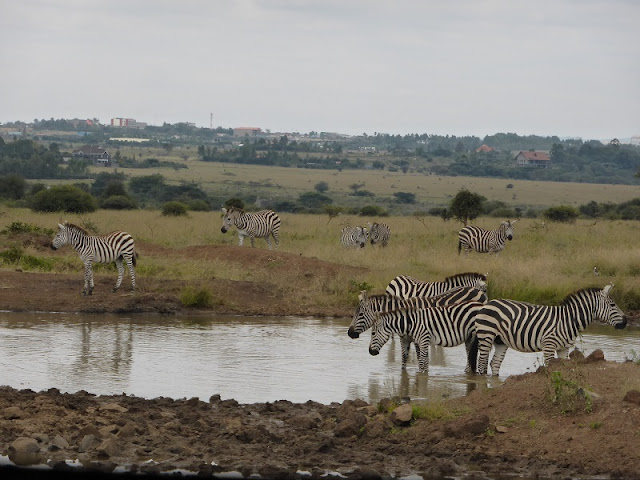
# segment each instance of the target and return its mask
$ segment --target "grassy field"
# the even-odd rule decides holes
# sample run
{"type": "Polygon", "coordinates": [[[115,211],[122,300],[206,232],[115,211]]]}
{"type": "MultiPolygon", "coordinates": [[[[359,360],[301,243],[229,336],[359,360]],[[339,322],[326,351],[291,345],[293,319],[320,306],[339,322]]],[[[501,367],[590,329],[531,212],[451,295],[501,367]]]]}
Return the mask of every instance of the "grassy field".
{"type": "MultiPolygon", "coordinates": [[[[579,221],[574,224],[559,224],[529,219],[519,220],[515,226],[515,238],[500,255],[472,254],[466,256],[457,254],[457,233],[461,225],[452,221],[446,222],[433,217],[419,219],[408,216],[387,217],[383,220],[392,228],[392,240],[387,248],[343,249],[338,241],[343,224],[354,225],[381,219],[342,216],[330,221],[327,215],[306,215],[282,214],[280,251],[341,264],[366,267],[368,271],[360,278],[337,278],[334,285],[322,286],[323,293],[336,296],[334,300],[354,302],[358,289],[369,288],[373,291],[382,291],[391,279],[400,274],[408,274],[422,280],[439,280],[453,274],[470,271],[489,273],[489,297],[513,298],[538,303],[555,303],[576,289],[589,286],[602,286],[614,281],[613,296],[622,308],[640,310],[640,249],[637,242],[640,224],[634,221],[579,221]],[[596,278],[593,272],[595,265],[602,274],[596,278]]],[[[188,217],[164,217],[157,211],[100,211],[86,215],[37,214],[25,209],[0,207],[0,230],[17,221],[57,230],[57,223],[67,220],[85,227],[94,227],[100,234],[122,229],[131,233],[137,241],[177,248],[198,245],[217,244],[238,245],[235,229],[225,234],[220,233],[221,217],[218,212],[191,212],[188,217]]],[[[279,285],[287,284],[287,278],[256,277],[256,272],[238,270],[231,265],[184,261],[179,263],[168,259],[154,257],[139,260],[139,274],[193,280],[212,275],[233,280],[264,281],[279,285]]],[[[72,249],[68,248],[67,260],[53,267],[53,271],[81,270],[81,263],[72,249]]],[[[497,228],[500,219],[480,218],[474,224],[487,228],[497,228]]],[[[263,239],[256,239],[257,247],[263,249],[267,246],[263,239]]],[[[0,251],[11,246],[4,237],[0,251]]],[[[38,257],[42,252],[32,251],[27,253],[38,257]]]]}
{"type": "MultiPolygon", "coordinates": [[[[529,209],[540,210],[553,205],[567,205],[578,206],[593,201],[600,203],[620,203],[640,196],[640,187],[631,185],[610,185],[558,182],[547,182],[471,177],[445,177],[411,172],[407,173],[375,170],[320,170],[202,162],[198,160],[197,149],[193,147],[176,148],[170,152],[160,148],[122,146],[120,150],[122,155],[140,160],[151,158],[185,165],[189,168],[118,169],[130,177],[161,174],[171,183],[187,182],[196,184],[214,198],[224,199],[254,195],[261,199],[278,201],[287,200],[295,201],[301,193],[312,191],[317,183],[326,182],[330,188],[326,193],[334,200],[334,204],[349,207],[359,207],[373,203],[380,204],[394,214],[410,214],[417,210],[448,206],[450,201],[460,189],[467,189],[485,196],[489,200],[501,201],[512,207],[519,207],[523,212],[529,209]],[[406,192],[415,194],[417,203],[412,205],[398,205],[392,195],[397,192],[406,192]],[[368,190],[376,195],[375,199],[352,196],[351,184],[363,184],[362,190],[368,190]]],[[[112,170],[101,167],[91,167],[92,174],[112,170]]],[[[71,181],[44,181],[49,184],[66,183],[71,181]]]]}

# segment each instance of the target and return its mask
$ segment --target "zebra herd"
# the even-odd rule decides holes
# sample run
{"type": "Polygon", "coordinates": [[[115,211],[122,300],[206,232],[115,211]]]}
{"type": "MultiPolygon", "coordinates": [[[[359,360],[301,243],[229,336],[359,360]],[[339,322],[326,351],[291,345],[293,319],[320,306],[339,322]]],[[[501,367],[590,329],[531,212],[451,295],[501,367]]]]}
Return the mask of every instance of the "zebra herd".
{"type": "Polygon", "coordinates": [[[506,299],[488,299],[486,295],[486,276],[478,273],[465,273],[446,278],[443,282],[420,282],[410,277],[400,275],[391,281],[384,294],[369,296],[362,291],[348,333],[349,337],[357,338],[368,329],[372,329],[369,350],[370,355],[377,355],[393,333],[399,336],[401,346],[402,368],[406,367],[410,343],[414,341],[420,372],[427,372],[429,367],[428,353],[430,344],[450,347],[465,344],[467,355],[465,372],[486,375],[492,346],[495,351],[490,363],[492,376],[498,374],[508,348],[523,352],[543,352],[545,365],[557,354],[559,358],[565,358],[578,335],[594,320],[604,321],[618,329],[626,328],[627,319],[609,295],[613,284],[600,288],[585,288],[569,295],[557,306],[538,305],[506,299]]]}

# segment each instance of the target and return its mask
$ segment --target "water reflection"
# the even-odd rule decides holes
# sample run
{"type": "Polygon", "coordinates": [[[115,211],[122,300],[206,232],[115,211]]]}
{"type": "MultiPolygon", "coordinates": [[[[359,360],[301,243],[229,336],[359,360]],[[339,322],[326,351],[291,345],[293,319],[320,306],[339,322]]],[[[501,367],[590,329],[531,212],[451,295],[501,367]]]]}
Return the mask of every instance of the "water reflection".
{"type": "MultiPolygon", "coordinates": [[[[451,348],[430,347],[430,369],[428,374],[418,372],[415,350],[412,345],[407,370],[400,369],[400,341],[394,338],[384,347],[385,353],[374,357],[368,354],[369,334],[353,341],[346,335],[349,319],[211,317],[191,317],[37,314],[18,314],[0,313],[0,384],[37,390],[53,387],[72,392],[83,390],[98,394],[127,393],[149,398],[164,396],[179,398],[197,396],[205,400],[215,393],[246,403],[284,399],[299,402],[314,400],[326,403],[352,398],[360,398],[373,402],[388,396],[410,397],[414,399],[436,399],[467,394],[479,385],[498,382],[464,374],[466,359],[464,345],[451,348]]],[[[608,359],[622,361],[640,352],[640,329],[615,330],[606,326],[591,326],[577,345],[587,353],[601,347],[608,359]]],[[[501,372],[501,379],[509,375],[534,370],[542,363],[542,356],[508,351],[501,372]]]]}

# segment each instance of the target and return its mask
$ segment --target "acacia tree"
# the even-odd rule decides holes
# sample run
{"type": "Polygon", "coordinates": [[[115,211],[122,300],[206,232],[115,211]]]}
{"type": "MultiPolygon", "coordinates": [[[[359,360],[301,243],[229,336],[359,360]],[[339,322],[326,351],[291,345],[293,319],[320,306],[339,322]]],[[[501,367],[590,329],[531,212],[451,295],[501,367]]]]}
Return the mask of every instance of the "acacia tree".
{"type": "Polygon", "coordinates": [[[481,195],[462,188],[452,200],[449,211],[453,218],[462,222],[467,225],[469,221],[478,217],[482,211],[482,204],[486,199],[481,195]]]}

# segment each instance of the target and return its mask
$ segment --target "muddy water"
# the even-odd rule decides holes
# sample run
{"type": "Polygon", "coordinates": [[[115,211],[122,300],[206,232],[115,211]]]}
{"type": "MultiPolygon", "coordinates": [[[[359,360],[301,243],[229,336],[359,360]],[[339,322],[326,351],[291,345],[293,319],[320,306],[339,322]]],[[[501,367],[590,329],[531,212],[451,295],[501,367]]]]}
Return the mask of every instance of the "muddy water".
{"type": "MultiPolygon", "coordinates": [[[[383,397],[397,395],[420,399],[465,395],[479,384],[496,385],[509,375],[535,370],[542,363],[542,355],[509,351],[502,366],[500,379],[487,379],[464,375],[465,358],[463,346],[451,348],[432,347],[430,374],[418,374],[415,352],[411,352],[408,368],[403,372],[400,366],[399,341],[390,341],[376,358],[368,354],[369,333],[354,341],[347,336],[348,319],[333,319],[248,317],[190,317],[42,314],[0,313],[0,384],[37,391],[54,387],[66,392],[82,390],[97,394],[127,394],[150,398],[162,396],[177,398],[198,397],[206,401],[213,394],[247,403],[285,399],[297,402],[313,400],[325,403],[356,398],[374,402],[383,397]]],[[[640,329],[615,330],[607,326],[592,325],[576,344],[587,353],[600,347],[608,360],[622,361],[640,356],[640,329]]]]}

